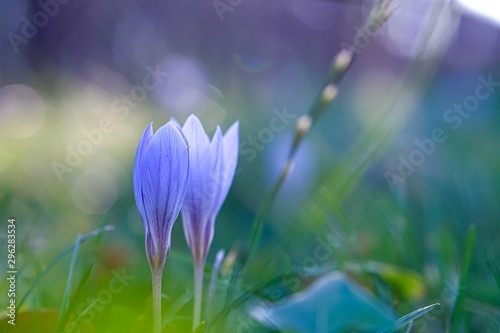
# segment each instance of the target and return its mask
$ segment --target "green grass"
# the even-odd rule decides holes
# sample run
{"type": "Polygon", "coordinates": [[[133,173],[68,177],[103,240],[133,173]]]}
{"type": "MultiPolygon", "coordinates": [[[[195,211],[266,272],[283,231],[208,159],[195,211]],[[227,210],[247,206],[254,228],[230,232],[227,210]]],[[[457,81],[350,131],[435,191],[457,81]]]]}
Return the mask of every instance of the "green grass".
{"type": "MultiPolygon", "coordinates": [[[[290,203],[287,182],[304,176],[287,168],[274,185],[266,183],[258,170],[268,171],[261,159],[247,165],[237,179],[218,220],[206,272],[211,273],[214,254],[223,247],[227,254],[216,282],[208,318],[198,327],[197,332],[237,332],[242,331],[267,333],[273,330],[248,317],[248,305],[262,302],[277,303],[310,286],[320,277],[331,272],[342,272],[369,294],[394,309],[400,319],[384,332],[498,332],[500,317],[500,252],[499,233],[500,161],[484,147],[500,145],[499,126],[493,122],[467,126],[452,135],[437,153],[429,157],[429,169],[417,171],[393,192],[382,177],[388,163],[403,151],[393,145],[402,131],[412,130],[413,112],[419,103],[437,113],[444,109],[427,89],[441,91],[429,83],[445,74],[437,72],[442,53],[429,62],[416,60],[404,71],[400,85],[388,91],[383,103],[372,107],[380,117],[370,125],[348,134],[350,140],[341,150],[332,129],[342,128],[336,121],[356,122],[350,110],[342,110],[347,101],[366,97],[350,94],[340,83],[345,74],[332,71],[322,90],[330,84],[339,85],[339,100],[332,106],[316,95],[309,113],[314,119],[311,136],[289,131],[280,134],[290,139],[289,162],[300,153],[302,140],[311,140],[312,144],[322,147],[316,181],[299,205],[290,203]],[[279,218],[289,210],[295,212],[292,218],[279,218]],[[259,193],[252,203],[247,193],[259,193]],[[256,208],[253,202],[261,202],[261,208],[256,208]]],[[[32,179],[26,180],[16,171],[27,167],[21,158],[13,159],[5,168],[7,176],[1,179],[0,209],[13,215],[20,221],[17,237],[19,270],[17,285],[18,327],[10,327],[4,315],[0,320],[1,332],[122,332],[147,332],[151,330],[151,277],[144,251],[144,235],[133,197],[131,179],[133,158],[139,133],[115,135],[62,183],[52,182],[43,185],[47,191],[31,191],[38,184],[32,179]],[[81,213],[71,198],[78,173],[108,165],[118,187],[117,201],[101,216],[81,213]]],[[[172,245],[163,278],[163,332],[190,332],[193,302],[192,264],[179,219],[173,227],[172,245]]],[[[137,116],[140,121],[165,121],[169,118],[157,110],[145,109],[137,116]]],[[[17,142],[3,148],[8,156],[17,156],[16,151],[34,151],[33,143],[17,142]]],[[[64,110],[52,109],[47,111],[53,128],[60,129],[67,125],[57,117],[64,110]]],[[[54,139],[51,129],[36,139],[49,148],[54,139]]],[[[255,121],[241,126],[258,126],[258,121],[236,108],[234,116],[255,121]]],[[[33,167],[41,175],[52,155],[33,167]]],[[[426,123],[429,128],[440,126],[441,122],[430,119],[426,123]]],[[[138,127],[136,119],[128,119],[130,128],[138,127]]],[[[500,101],[497,97],[491,108],[499,109],[500,101]]],[[[8,297],[2,292],[0,302],[5,305],[8,297]]],[[[205,274],[205,291],[209,284],[210,274],[205,274]]],[[[1,279],[0,290],[6,290],[6,280],[1,279]]],[[[361,54],[358,62],[371,55],[361,54]]]]}

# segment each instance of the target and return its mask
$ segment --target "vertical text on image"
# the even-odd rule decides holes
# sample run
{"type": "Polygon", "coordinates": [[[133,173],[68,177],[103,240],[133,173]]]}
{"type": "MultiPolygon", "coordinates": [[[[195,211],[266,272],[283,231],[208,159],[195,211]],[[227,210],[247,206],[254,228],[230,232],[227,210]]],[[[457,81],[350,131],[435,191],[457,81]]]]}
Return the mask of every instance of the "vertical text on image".
{"type": "Polygon", "coordinates": [[[16,278],[17,274],[16,265],[16,222],[15,218],[8,218],[7,231],[7,274],[8,288],[7,292],[8,300],[7,311],[8,323],[11,325],[15,325],[16,321],[16,278]]]}

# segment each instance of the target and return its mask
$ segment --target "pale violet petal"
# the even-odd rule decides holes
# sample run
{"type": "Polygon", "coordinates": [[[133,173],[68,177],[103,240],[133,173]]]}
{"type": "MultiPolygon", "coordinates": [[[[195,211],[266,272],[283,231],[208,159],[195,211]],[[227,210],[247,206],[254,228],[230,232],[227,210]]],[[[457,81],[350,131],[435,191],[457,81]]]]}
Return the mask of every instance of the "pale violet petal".
{"type": "Polygon", "coordinates": [[[208,215],[213,204],[213,195],[210,186],[210,172],[214,159],[211,153],[210,144],[208,137],[205,133],[202,125],[196,116],[191,115],[187,120],[182,129],[189,143],[190,149],[190,170],[187,193],[183,206],[183,215],[189,214],[193,214],[197,216],[196,220],[205,220],[204,216],[208,215]]]}
{"type": "Polygon", "coordinates": [[[203,260],[207,255],[213,238],[215,217],[226,197],[233,178],[237,162],[238,148],[238,123],[233,124],[224,137],[218,126],[211,142],[206,134],[201,123],[196,116],[191,115],[187,120],[182,129],[189,143],[190,149],[190,171],[187,191],[182,209],[183,227],[187,242],[193,254],[195,260],[203,260]]]}
{"type": "Polygon", "coordinates": [[[189,143],[186,136],[185,136],[183,132],[182,127],[178,121],[173,117],[171,117],[169,122],[168,123],[176,127],[179,132],[182,136],[187,146],[189,146],[189,143]]]}
{"type": "Polygon", "coordinates": [[[135,157],[133,175],[133,180],[134,194],[137,207],[142,220],[145,222],[144,206],[141,193],[140,184],[141,186],[140,178],[141,172],[140,167],[144,152],[147,146],[153,135],[152,126],[151,122],[145,129],[141,138],[139,142],[135,157]]]}
{"type": "Polygon", "coordinates": [[[223,178],[224,176],[223,172],[225,163],[224,158],[222,132],[218,126],[217,128],[210,146],[210,150],[213,157],[212,166],[210,173],[209,183],[207,186],[210,195],[211,205],[208,214],[211,218],[208,219],[202,236],[208,251],[208,249],[213,239],[215,217],[211,214],[220,200],[220,198],[224,190],[223,186],[224,182],[223,178]]]}
{"type": "Polygon", "coordinates": [[[186,190],[189,168],[189,156],[187,144],[175,125],[168,123],[156,132],[147,146],[142,159],[141,170],[141,185],[144,209],[156,254],[160,256],[160,260],[164,262],[170,243],[170,235],[173,224],[180,211],[186,190]]]}
{"type": "Polygon", "coordinates": [[[180,130],[182,127],[175,117],[170,117],[170,122],[171,122],[176,125],[180,130]]]}
{"type": "Polygon", "coordinates": [[[186,137],[190,145],[195,146],[203,151],[209,147],[210,141],[207,135],[204,130],[203,126],[198,118],[194,115],[190,115],[187,119],[183,127],[182,126],[182,131],[186,137]]]}
{"type": "Polygon", "coordinates": [[[227,131],[223,138],[223,156],[224,164],[220,179],[220,185],[221,191],[215,204],[212,213],[214,218],[215,218],[223,204],[228,193],[233,180],[238,158],[239,148],[239,123],[235,122],[227,131]]]}

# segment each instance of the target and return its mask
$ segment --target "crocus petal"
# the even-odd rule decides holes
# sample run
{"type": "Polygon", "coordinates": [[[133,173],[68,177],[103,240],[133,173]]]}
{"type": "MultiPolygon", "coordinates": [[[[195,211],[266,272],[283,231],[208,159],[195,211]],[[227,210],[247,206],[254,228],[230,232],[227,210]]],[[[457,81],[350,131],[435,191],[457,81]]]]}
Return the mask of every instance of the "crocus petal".
{"type": "Polygon", "coordinates": [[[139,143],[136,154],[135,158],[133,176],[133,182],[135,201],[136,201],[139,213],[143,222],[145,221],[144,208],[143,200],[141,193],[142,193],[141,186],[140,177],[141,173],[140,168],[141,163],[144,153],[145,149],[149,143],[153,135],[152,126],[151,122],[144,131],[139,143]]]}
{"type": "Polygon", "coordinates": [[[223,138],[224,152],[224,159],[226,163],[226,169],[232,169],[234,176],[234,171],[236,167],[239,149],[239,123],[237,120],[227,131],[223,138]]]}
{"type": "Polygon", "coordinates": [[[154,250],[147,254],[151,265],[155,266],[164,264],[170,245],[170,235],[173,224],[181,208],[186,189],[189,169],[189,160],[188,145],[184,138],[175,125],[168,123],[156,132],[149,142],[143,153],[138,170],[140,171],[141,193],[144,215],[144,219],[150,234],[152,244],[145,244],[154,250]]]}
{"type": "Polygon", "coordinates": [[[193,214],[199,216],[204,215],[205,211],[212,206],[212,197],[205,186],[210,182],[210,175],[208,171],[211,169],[214,158],[211,153],[210,148],[210,142],[198,118],[192,115],[187,120],[182,130],[188,141],[190,146],[190,157],[191,165],[187,192],[184,204],[184,208],[193,214]]]}
{"type": "Polygon", "coordinates": [[[236,165],[238,149],[238,123],[234,123],[224,138],[218,126],[211,142],[206,134],[200,121],[196,116],[191,115],[187,120],[182,129],[190,145],[190,172],[187,191],[182,210],[183,226],[187,242],[192,252],[195,261],[201,262],[205,260],[208,251],[213,238],[215,218],[226,196],[232,181],[236,165]],[[225,152],[227,144],[229,151],[225,152]]]}
{"type": "Polygon", "coordinates": [[[176,127],[182,131],[182,127],[175,117],[170,117],[170,122],[175,125],[176,125],[176,127]]]}
{"type": "Polygon", "coordinates": [[[169,123],[173,125],[177,128],[179,132],[182,136],[185,141],[188,145],[189,147],[189,143],[186,136],[185,135],[180,124],[176,119],[177,118],[171,117],[169,123]]]}
{"type": "Polygon", "coordinates": [[[208,148],[210,141],[207,135],[204,130],[203,126],[198,118],[194,115],[190,115],[187,119],[182,129],[184,134],[188,139],[189,144],[196,147],[202,150],[208,148]]]}
{"type": "Polygon", "coordinates": [[[202,239],[209,210],[213,203],[213,199],[206,187],[210,180],[209,172],[206,172],[211,169],[214,160],[210,150],[210,142],[199,120],[196,116],[191,115],[186,121],[183,128],[183,132],[189,143],[190,147],[190,171],[187,190],[182,210],[183,226],[185,234],[186,240],[193,253],[196,253],[198,257],[202,255],[203,249],[202,239]]]}
{"type": "Polygon", "coordinates": [[[239,146],[239,123],[235,122],[227,131],[223,138],[223,158],[224,164],[220,179],[221,181],[220,186],[221,190],[213,207],[212,214],[215,217],[218,213],[228,193],[233,180],[238,158],[239,146]]]}
{"type": "MultiPolygon", "coordinates": [[[[211,154],[213,158],[211,167],[208,171],[209,175],[209,182],[205,186],[207,195],[210,196],[211,208],[207,207],[207,212],[212,212],[223,190],[222,183],[224,165],[223,142],[222,133],[219,126],[217,128],[210,146],[211,154]]],[[[205,220],[205,224],[203,227],[203,234],[201,235],[203,242],[203,247],[206,254],[213,239],[215,216],[208,214],[209,218],[205,220]]]]}

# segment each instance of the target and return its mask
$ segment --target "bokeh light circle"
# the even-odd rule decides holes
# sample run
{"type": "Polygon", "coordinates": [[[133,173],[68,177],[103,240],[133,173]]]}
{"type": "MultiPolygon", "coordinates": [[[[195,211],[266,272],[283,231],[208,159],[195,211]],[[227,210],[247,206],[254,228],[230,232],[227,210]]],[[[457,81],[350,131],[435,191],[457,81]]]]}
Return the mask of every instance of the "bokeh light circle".
{"type": "Polygon", "coordinates": [[[168,110],[177,115],[185,113],[191,113],[199,109],[207,84],[201,69],[196,61],[182,57],[172,57],[158,67],[161,71],[169,74],[153,92],[158,101],[168,110]]]}
{"type": "Polygon", "coordinates": [[[312,0],[291,0],[291,8],[295,16],[303,23],[310,28],[319,31],[333,31],[339,29],[339,22],[333,18],[337,17],[341,7],[335,2],[312,0]]]}
{"type": "Polygon", "coordinates": [[[399,57],[410,58],[416,58],[418,55],[424,58],[434,56],[445,51],[456,31],[460,22],[459,17],[449,6],[441,6],[435,2],[430,0],[413,1],[409,0],[399,2],[391,17],[385,24],[383,37],[382,40],[389,52],[399,57]]]}
{"type": "Polygon", "coordinates": [[[78,177],[75,181],[72,188],[72,198],[74,203],[79,210],[87,214],[92,215],[102,214],[106,211],[113,205],[117,198],[118,191],[116,181],[109,173],[97,170],[91,170],[85,172],[78,177]]]}
{"type": "Polygon", "coordinates": [[[17,139],[25,139],[33,136],[40,130],[44,122],[45,116],[45,103],[38,93],[33,89],[25,85],[13,84],[4,87],[0,89],[0,123],[5,125],[0,133],[1,137],[17,139]]]}

